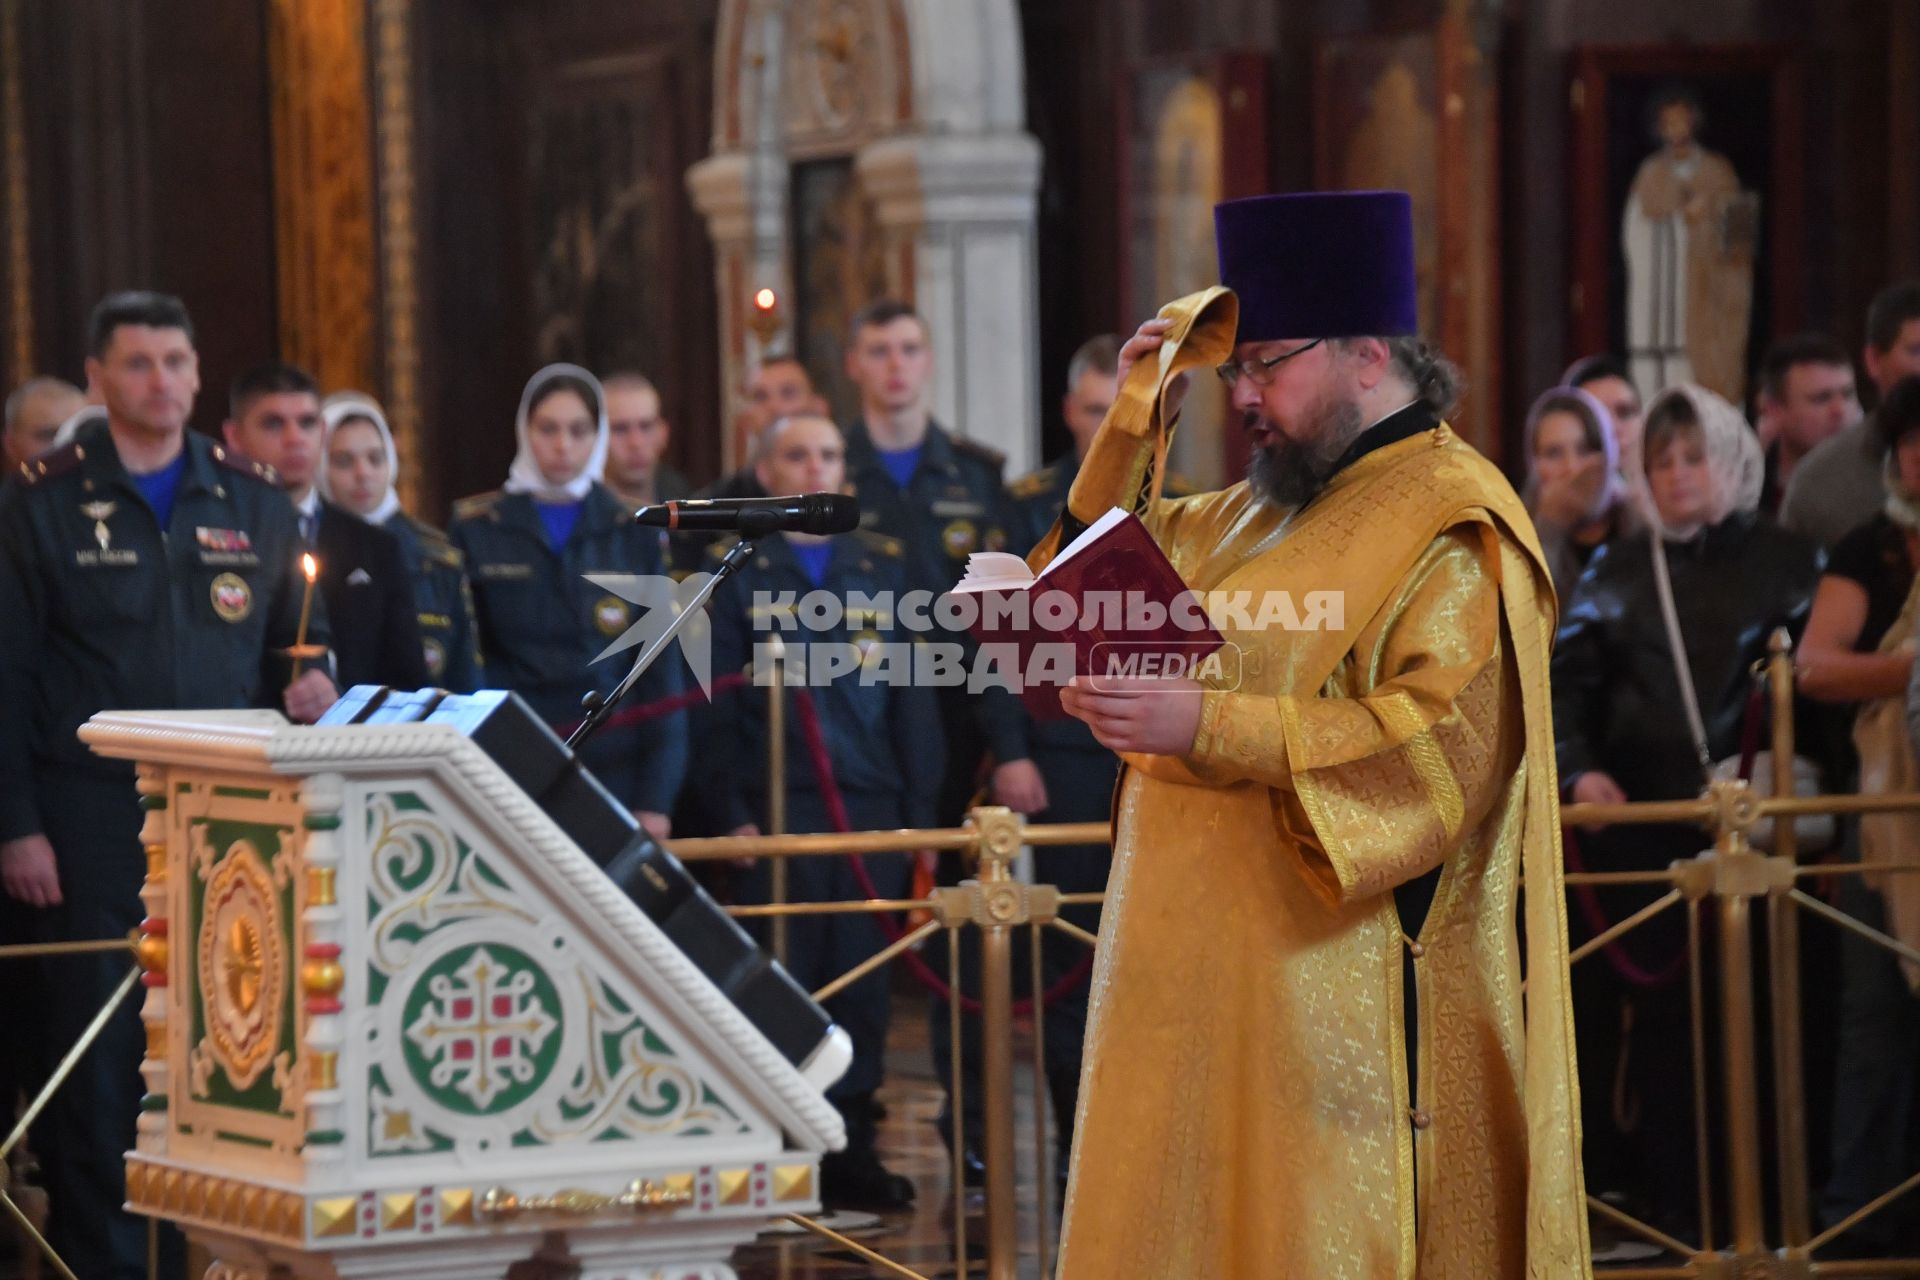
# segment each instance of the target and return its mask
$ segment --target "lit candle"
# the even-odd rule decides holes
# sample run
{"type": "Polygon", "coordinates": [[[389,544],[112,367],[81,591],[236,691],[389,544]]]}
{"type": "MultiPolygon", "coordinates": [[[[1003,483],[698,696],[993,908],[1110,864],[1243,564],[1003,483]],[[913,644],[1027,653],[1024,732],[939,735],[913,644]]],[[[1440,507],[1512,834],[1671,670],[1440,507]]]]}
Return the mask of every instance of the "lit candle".
{"type": "Polygon", "coordinates": [[[752,297],[752,311],[747,320],[748,326],[757,337],[762,348],[769,346],[780,330],[782,323],[778,308],[779,300],[774,290],[769,287],[760,287],[752,297]]]}
{"type": "Polygon", "coordinates": [[[305,651],[306,639],[318,569],[316,558],[309,552],[303,554],[301,561],[305,582],[294,647],[292,651],[293,659],[293,675],[297,678],[301,673],[301,660],[305,651]]]}

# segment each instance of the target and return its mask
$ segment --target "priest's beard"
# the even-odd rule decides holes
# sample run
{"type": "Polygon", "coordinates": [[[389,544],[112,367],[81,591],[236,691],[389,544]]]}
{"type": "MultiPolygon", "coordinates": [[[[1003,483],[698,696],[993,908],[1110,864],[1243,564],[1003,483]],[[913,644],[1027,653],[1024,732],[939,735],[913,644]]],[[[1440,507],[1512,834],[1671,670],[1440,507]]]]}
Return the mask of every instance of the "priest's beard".
{"type": "MultiPolygon", "coordinates": [[[[1318,404],[1309,414],[1310,433],[1306,442],[1298,442],[1275,427],[1271,432],[1273,443],[1252,449],[1248,477],[1251,489],[1266,501],[1280,507],[1299,508],[1317,496],[1334,474],[1335,465],[1363,429],[1359,406],[1349,400],[1329,399],[1318,404]]],[[[1244,424],[1250,429],[1261,420],[1258,412],[1249,411],[1244,424]]]]}

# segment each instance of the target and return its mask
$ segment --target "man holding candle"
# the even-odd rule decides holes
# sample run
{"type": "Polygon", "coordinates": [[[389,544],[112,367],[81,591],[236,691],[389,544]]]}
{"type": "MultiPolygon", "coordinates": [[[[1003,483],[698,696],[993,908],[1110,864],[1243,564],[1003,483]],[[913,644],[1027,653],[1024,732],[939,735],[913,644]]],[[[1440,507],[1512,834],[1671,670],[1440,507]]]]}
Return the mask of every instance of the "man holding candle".
{"type": "Polygon", "coordinates": [[[429,678],[410,573],[396,536],[323,499],[316,483],[324,463],[325,426],[317,386],[305,370],[271,361],[243,372],[232,384],[229,401],[230,415],[223,427],[227,446],[269,467],[295,509],[302,540],[318,559],[318,590],[331,625],[335,673],[342,688],[375,683],[409,691],[427,685],[429,678]]]}
{"type": "MultiPolygon", "coordinates": [[[[298,722],[317,720],[337,695],[321,663],[294,678],[285,651],[294,644],[304,587],[295,515],[267,469],[185,428],[200,383],[191,322],[177,298],[139,291],[108,296],[92,313],[87,373],[106,404],[106,420],[87,422],[66,445],[16,468],[0,497],[0,704],[0,882],[29,909],[37,942],[122,937],[141,920],[141,816],[130,765],[96,759],[76,737],[78,727],[101,709],[280,707],[298,722]]],[[[39,1144],[51,1202],[50,1239],[78,1275],[119,1279],[145,1276],[146,1222],[124,1212],[123,1152],[133,1145],[143,1039],[137,1000],[127,1000],[43,1114],[39,1144]]],[[[125,975],[124,954],[51,958],[34,980],[62,994],[50,1004],[43,1072],[75,1040],[125,975]]],[[[307,640],[326,643],[325,612],[316,605],[307,640]]]]}

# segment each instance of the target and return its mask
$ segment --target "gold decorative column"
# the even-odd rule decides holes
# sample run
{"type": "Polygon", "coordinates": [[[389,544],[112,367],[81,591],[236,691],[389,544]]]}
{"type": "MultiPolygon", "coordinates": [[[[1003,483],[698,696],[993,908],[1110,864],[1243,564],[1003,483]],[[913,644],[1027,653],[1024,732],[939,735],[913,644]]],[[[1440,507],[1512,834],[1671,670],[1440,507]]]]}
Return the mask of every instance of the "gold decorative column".
{"type": "Polygon", "coordinates": [[[416,206],[411,46],[412,0],[373,0],[374,139],[377,152],[377,186],[379,210],[380,285],[385,347],[384,406],[402,464],[398,490],[407,509],[419,511],[423,496],[420,405],[419,287],[417,273],[416,206]]]}
{"type": "Polygon", "coordinates": [[[280,338],[282,356],[312,372],[325,390],[375,390],[375,278],[372,132],[364,10],[360,0],[273,0],[268,11],[280,338]]]}
{"type": "Polygon", "coordinates": [[[0,128],[0,178],[5,184],[4,222],[6,243],[7,315],[7,382],[15,387],[35,374],[28,183],[20,41],[21,0],[0,0],[0,128]]]}

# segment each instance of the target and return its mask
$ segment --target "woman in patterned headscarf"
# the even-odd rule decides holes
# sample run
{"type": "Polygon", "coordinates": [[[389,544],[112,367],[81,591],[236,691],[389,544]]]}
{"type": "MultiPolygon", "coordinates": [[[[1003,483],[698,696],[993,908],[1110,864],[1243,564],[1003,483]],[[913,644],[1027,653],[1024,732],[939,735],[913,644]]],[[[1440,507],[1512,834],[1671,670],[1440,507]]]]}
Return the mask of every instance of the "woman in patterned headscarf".
{"type": "MultiPolygon", "coordinates": [[[[1752,665],[1775,628],[1803,623],[1820,569],[1819,548],[1757,513],[1765,462],[1752,431],[1735,407],[1706,389],[1687,383],[1665,391],[1650,405],[1646,419],[1644,515],[1650,528],[1601,548],[1566,605],[1551,667],[1561,783],[1570,800],[1600,803],[1693,798],[1703,790],[1711,764],[1739,751],[1752,665]],[[1677,661],[1661,595],[1668,595],[1687,661],[1677,661]]],[[[1670,911],[1631,931],[1573,971],[1576,1015],[1595,1038],[1583,1042],[1580,1062],[1590,1190],[1626,1193],[1669,1230],[1687,1235],[1697,1197],[1690,1090],[1678,1086],[1690,1072],[1683,918],[1670,911]]],[[[1656,870],[1699,852],[1703,838],[1697,826],[1640,825],[1583,831],[1569,845],[1569,865],[1595,871],[1656,870]]],[[[1607,887],[1575,891],[1569,916],[1576,939],[1593,936],[1657,898],[1661,886],[1607,887]]]]}

